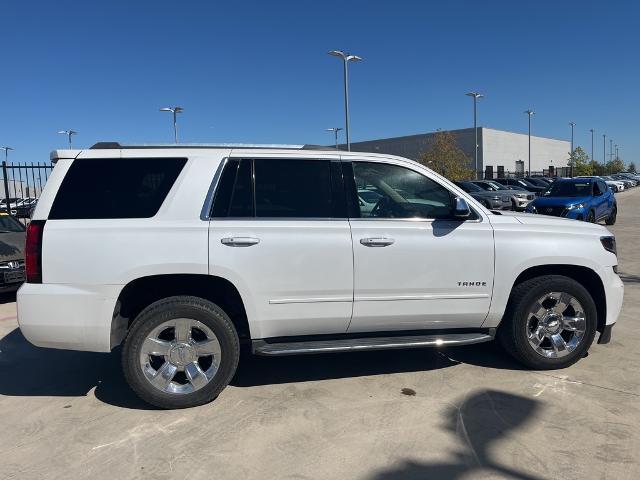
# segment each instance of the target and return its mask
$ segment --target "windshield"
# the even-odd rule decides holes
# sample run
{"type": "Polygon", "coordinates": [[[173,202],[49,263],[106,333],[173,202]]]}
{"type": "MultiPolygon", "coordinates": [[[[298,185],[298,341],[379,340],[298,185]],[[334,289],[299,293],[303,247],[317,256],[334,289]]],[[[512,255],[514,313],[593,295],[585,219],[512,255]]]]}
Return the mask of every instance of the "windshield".
{"type": "Polygon", "coordinates": [[[583,197],[591,195],[592,187],[591,182],[554,182],[543,194],[543,196],[550,197],[583,197]]]}
{"type": "Polygon", "coordinates": [[[459,186],[464,190],[467,192],[479,192],[483,191],[483,189],[477,185],[473,183],[469,182],[456,182],[458,186],[459,186]]]}
{"type": "Polygon", "coordinates": [[[510,189],[496,182],[485,182],[496,190],[508,190],[510,189]]]}
{"type": "Polygon", "coordinates": [[[12,217],[4,215],[5,216],[0,216],[0,233],[15,232],[24,232],[24,227],[19,222],[12,217]]]}

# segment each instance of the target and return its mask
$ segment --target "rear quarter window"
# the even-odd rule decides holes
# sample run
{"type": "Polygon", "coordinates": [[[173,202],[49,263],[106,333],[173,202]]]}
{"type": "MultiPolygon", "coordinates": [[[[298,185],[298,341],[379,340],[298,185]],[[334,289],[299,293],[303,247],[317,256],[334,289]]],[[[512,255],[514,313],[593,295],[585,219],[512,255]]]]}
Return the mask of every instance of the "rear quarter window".
{"type": "Polygon", "coordinates": [[[98,219],[121,218],[151,218],[157,213],[186,162],[186,158],[118,158],[116,159],[84,159],[74,160],[61,184],[51,208],[49,219],[98,219]]]}

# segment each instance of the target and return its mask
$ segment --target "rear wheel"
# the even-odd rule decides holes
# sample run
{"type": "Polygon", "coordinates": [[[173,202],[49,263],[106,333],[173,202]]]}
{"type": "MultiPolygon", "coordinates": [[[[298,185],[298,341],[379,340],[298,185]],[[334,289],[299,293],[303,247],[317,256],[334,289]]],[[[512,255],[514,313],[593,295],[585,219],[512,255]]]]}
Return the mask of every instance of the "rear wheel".
{"type": "Polygon", "coordinates": [[[617,206],[614,205],[614,206],[608,218],[607,218],[605,223],[608,225],[613,225],[616,223],[617,217],[617,206]]]}
{"type": "Polygon", "coordinates": [[[214,400],[230,381],[236,370],[239,357],[239,340],[233,324],[227,314],[218,306],[204,299],[188,296],[178,296],[164,299],[150,305],[137,317],[126,339],[122,354],[123,368],[126,380],[139,397],[151,404],[161,408],[185,408],[203,404],[214,400]]]}
{"type": "Polygon", "coordinates": [[[558,275],[548,275],[526,281],[516,286],[512,293],[503,323],[499,329],[499,339],[504,348],[518,361],[531,368],[541,370],[564,368],[578,361],[588,350],[594,339],[597,325],[597,313],[594,301],[589,293],[581,284],[570,278],[558,275]]]}

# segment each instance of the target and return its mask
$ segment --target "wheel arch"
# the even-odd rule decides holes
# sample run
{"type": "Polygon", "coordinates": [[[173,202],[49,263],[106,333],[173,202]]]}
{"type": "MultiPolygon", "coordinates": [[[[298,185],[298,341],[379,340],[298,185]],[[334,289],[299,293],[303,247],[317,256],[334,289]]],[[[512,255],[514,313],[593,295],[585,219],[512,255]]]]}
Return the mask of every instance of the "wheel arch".
{"type": "Polygon", "coordinates": [[[202,274],[163,274],[136,278],[123,287],[119,295],[114,308],[111,326],[110,345],[112,349],[121,343],[138,314],[146,307],[156,301],[170,296],[187,295],[196,296],[210,301],[221,307],[229,316],[234,324],[241,341],[250,340],[251,336],[250,328],[244,302],[239,291],[233,283],[226,279],[221,277],[202,274]]]}
{"type": "Polygon", "coordinates": [[[606,320],[606,296],[602,280],[599,275],[595,271],[588,267],[576,265],[552,264],[529,267],[519,274],[512,285],[509,300],[511,303],[511,295],[515,287],[523,282],[539,276],[550,275],[561,275],[573,279],[585,287],[592,297],[596,306],[597,314],[597,331],[601,333],[604,331],[606,320]]]}

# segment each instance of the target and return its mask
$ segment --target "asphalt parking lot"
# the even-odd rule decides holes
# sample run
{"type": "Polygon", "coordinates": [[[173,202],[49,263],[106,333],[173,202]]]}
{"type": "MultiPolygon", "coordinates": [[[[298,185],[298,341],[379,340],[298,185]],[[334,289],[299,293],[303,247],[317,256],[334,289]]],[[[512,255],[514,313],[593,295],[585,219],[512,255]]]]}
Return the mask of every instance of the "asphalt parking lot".
{"type": "Polygon", "coordinates": [[[640,479],[640,333],[637,326],[640,309],[640,252],[637,241],[640,224],[640,188],[618,194],[619,209],[618,224],[611,228],[618,240],[620,272],[626,286],[624,308],[609,345],[593,345],[589,356],[568,369],[541,373],[522,370],[492,343],[439,351],[435,349],[279,358],[244,357],[234,381],[213,404],[180,411],[157,411],[145,405],[128,390],[121,375],[118,351],[110,355],[41,349],[28,345],[17,328],[14,297],[3,297],[0,312],[0,479],[138,478],[242,479],[446,479],[469,478],[573,479],[640,479]]]}

